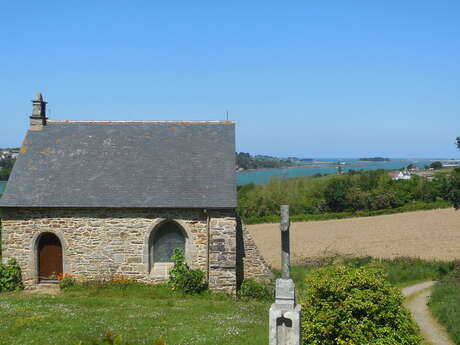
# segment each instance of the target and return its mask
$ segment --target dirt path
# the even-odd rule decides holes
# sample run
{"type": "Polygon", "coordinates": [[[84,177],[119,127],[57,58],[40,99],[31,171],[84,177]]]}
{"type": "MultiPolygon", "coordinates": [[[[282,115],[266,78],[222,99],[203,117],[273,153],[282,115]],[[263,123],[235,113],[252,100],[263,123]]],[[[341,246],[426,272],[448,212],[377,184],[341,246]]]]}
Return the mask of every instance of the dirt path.
{"type": "Polygon", "coordinates": [[[444,328],[438,324],[431,314],[427,306],[427,301],[431,294],[431,289],[435,282],[433,281],[429,281],[418,284],[402,289],[402,293],[406,298],[406,305],[411,312],[413,319],[417,322],[426,341],[433,345],[455,345],[450,339],[444,328]]]}
{"type": "MultiPolygon", "coordinates": [[[[296,222],[291,224],[291,258],[294,262],[321,257],[327,254],[336,254],[362,256],[368,255],[381,258],[392,258],[400,256],[415,257],[430,260],[449,260],[460,259],[460,212],[452,209],[440,209],[442,210],[421,211],[389,215],[338,220],[303,222],[296,222]]],[[[280,268],[280,239],[279,224],[261,224],[259,225],[249,225],[248,228],[262,254],[268,263],[276,268],[280,268]]]]}

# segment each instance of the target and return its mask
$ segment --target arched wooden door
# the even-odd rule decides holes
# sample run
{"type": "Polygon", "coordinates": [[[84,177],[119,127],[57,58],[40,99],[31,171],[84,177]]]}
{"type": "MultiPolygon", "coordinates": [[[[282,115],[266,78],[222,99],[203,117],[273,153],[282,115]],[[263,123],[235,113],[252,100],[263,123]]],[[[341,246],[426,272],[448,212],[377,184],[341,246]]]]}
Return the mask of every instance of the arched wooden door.
{"type": "Polygon", "coordinates": [[[63,274],[63,262],[62,247],[61,243],[59,239],[55,234],[50,233],[46,233],[39,237],[38,250],[38,271],[39,281],[55,280],[59,274],[63,274]]]}

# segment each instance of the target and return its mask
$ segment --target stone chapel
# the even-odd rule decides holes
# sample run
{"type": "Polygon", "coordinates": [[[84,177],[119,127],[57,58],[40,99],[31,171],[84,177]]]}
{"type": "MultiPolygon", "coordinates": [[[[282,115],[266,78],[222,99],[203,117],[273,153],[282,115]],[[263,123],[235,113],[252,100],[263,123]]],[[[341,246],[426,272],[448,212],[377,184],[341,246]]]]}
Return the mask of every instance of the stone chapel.
{"type": "Polygon", "coordinates": [[[141,282],[159,282],[167,279],[169,270],[172,266],[171,256],[175,248],[183,248],[189,266],[206,271],[210,289],[234,293],[244,278],[265,279],[270,276],[270,272],[249,234],[236,214],[235,139],[235,123],[227,121],[48,121],[43,95],[38,94],[34,101],[30,124],[5,192],[0,200],[2,223],[2,257],[4,262],[15,257],[22,270],[24,284],[28,287],[51,281],[60,274],[73,274],[79,279],[109,279],[117,274],[141,282]]]}

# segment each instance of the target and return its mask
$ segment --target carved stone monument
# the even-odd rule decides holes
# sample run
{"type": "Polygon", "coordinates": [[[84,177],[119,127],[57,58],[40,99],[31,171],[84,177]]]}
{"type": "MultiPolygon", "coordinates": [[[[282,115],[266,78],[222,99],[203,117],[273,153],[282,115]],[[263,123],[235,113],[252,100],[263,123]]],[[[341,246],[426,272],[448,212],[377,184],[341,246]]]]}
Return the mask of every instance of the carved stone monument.
{"type": "Polygon", "coordinates": [[[281,234],[281,256],[282,260],[281,264],[282,270],[281,278],[276,280],[275,303],[271,306],[269,314],[269,345],[301,345],[301,335],[300,318],[301,306],[296,304],[295,287],[293,280],[290,277],[290,255],[289,232],[290,225],[289,214],[289,205],[281,205],[281,222],[280,226],[281,234]]]}

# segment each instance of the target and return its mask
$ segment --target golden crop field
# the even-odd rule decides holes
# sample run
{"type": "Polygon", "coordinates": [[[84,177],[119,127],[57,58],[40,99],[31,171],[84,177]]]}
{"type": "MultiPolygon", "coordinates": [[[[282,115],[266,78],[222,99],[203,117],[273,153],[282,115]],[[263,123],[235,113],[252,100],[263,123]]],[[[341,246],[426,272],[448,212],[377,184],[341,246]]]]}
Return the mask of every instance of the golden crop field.
{"type": "MultiPolygon", "coordinates": [[[[431,260],[447,260],[460,259],[460,212],[452,209],[438,209],[440,210],[421,211],[389,215],[348,219],[291,223],[291,260],[294,264],[305,258],[316,258],[333,254],[360,256],[371,256],[381,258],[392,258],[402,256],[414,257],[431,260]]],[[[280,267],[280,237],[279,224],[259,224],[247,226],[262,254],[268,263],[274,267],[280,267]]]]}

